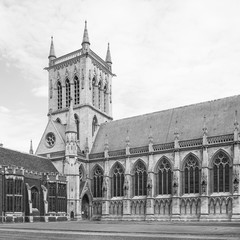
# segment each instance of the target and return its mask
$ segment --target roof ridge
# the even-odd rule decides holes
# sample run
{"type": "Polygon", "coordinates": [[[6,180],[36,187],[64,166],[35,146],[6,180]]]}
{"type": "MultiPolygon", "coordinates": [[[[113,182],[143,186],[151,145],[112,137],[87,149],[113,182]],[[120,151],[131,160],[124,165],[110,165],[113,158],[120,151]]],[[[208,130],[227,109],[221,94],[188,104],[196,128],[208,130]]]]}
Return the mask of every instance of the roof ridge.
{"type": "Polygon", "coordinates": [[[29,154],[28,152],[24,152],[17,150],[12,149],[10,148],[4,147],[0,147],[0,149],[3,149],[8,150],[14,152],[23,154],[28,155],[32,157],[36,157],[45,159],[49,159],[48,158],[41,156],[33,154],[29,154]]]}
{"type": "Polygon", "coordinates": [[[240,97],[240,93],[239,95],[235,95],[222,98],[220,98],[212,100],[205,101],[197,103],[190,104],[182,106],[166,109],[152,112],[139,115],[137,115],[129,117],[118,119],[114,120],[110,122],[105,122],[100,125],[106,125],[111,123],[114,122],[125,120],[131,119],[143,116],[151,115],[152,114],[156,114],[158,113],[172,110],[173,111],[177,109],[185,108],[187,107],[199,105],[201,104],[213,102],[222,100],[236,97],[240,97]]]}

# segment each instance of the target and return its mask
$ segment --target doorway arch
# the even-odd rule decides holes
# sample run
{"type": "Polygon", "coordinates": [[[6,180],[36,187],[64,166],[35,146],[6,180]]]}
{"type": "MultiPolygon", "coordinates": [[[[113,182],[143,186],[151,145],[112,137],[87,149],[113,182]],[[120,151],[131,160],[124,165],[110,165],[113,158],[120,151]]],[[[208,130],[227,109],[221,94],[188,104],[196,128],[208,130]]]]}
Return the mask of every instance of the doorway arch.
{"type": "Polygon", "coordinates": [[[90,209],[89,198],[87,194],[85,194],[82,199],[82,219],[85,220],[89,220],[90,218],[90,209]]]}

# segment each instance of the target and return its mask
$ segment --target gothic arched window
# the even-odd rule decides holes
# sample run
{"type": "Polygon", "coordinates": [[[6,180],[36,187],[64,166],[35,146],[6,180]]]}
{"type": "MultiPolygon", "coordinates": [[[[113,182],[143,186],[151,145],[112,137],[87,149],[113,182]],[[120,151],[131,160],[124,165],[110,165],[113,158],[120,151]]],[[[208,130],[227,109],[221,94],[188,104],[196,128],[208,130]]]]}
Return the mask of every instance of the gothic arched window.
{"type": "Polygon", "coordinates": [[[159,164],[157,170],[157,194],[161,195],[164,194],[171,194],[172,192],[172,171],[171,166],[168,160],[164,158],[159,164]]]}
{"type": "Polygon", "coordinates": [[[80,102],[80,93],[79,84],[79,80],[77,76],[75,76],[74,79],[74,102],[75,104],[79,104],[80,102]]]}
{"type": "Polygon", "coordinates": [[[79,118],[77,114],[74,114],[75,121],[76,125],[77,133],[77,140],[79,140],[79,125],[80,121],[79,123],[79,118]]]}
{"type": "Polygon", "coordinates": [[[95,102],[95,82],[96,84],[95,76],[92,81],[92,104],[94,107],[96,103],[95,102]]]}
{"type": "Polygon", "coordinates": [[[84,171],[82,166],[80,166],[79,169],[79,177],[80,181],[82,181],[84,177],[84,171]]]}
{"type": "Polygon", "coordinates": [[[103,176],[103,170],[98,166],[97,166],[94,171],[93,178],[93,197],[102,197],[102,192],[103,176]]]}
{"type": "Polygon", "coordinates": [[[33,208],[37,208],[38,210],[39,206],[39,193],[37,188],[35,187],[34,186],[31,190],[32,207],[33,208]]]}
{"type": "Polygon", "coordinates": [[[146,168],[142,161],[139,161],[135,167],[134,176],[134,190],[135,196],[142,196],[147,194],[147,173],[146,168]]]}
{"type": "Polygon", "coordinates": [[[68,79],[66,79],[66,107],[69,107],[70,106],[71,96],[71,92],[70,94],[71,90],[70,83],[68,79]]]}
{"type": "Polygon", "coordinates": [[[224,152],[219,152],[214,159],[213,164],[213,191],[216,192],[229,192],[230,190],[230,173],[231,169],[230,165],[230,161],[226,154],[222,153],[224,152]]]}
{"type": "Polygon", "coordinates": [[[115,197],[123,196],[123,192],[124,178],[124,171],[122,167],[118,162],[113,169],[112,184],[112,196],[115,197]]]}
{"type": "Polygon", "coordinates": [[[58,98],[58,109],[61,109],[62,107],[62,88],[61,83],[59,80],[57,84],[58,98]]]}
{"type": "Polygon", "coordinates": [[[98,117],[94,116],[92,124],[92,136],[94,136],[94,134],[97,128],[98,122],[97,118],[98,117]]]}
{"type": "Polygon", "coordinates": [[[195,193],[199,193],[199,192],[200,186],[199,188],[200,182],[200,171],[199,164],[197,159],[191,155],[187,158],[184,168],[184,190],[185,194],[195,193]]]}
{"type": "Polygon", "coordinates": [[[101,106],[101,89],[102,85],[101,80],[98,85],[98,107],[100,110],[101,106]]]}
{"type": "Polygon", "coordinates": [[[105,85],[104,88],[104,112],[108,111],[107,110],[107,85],[105,85]]]}

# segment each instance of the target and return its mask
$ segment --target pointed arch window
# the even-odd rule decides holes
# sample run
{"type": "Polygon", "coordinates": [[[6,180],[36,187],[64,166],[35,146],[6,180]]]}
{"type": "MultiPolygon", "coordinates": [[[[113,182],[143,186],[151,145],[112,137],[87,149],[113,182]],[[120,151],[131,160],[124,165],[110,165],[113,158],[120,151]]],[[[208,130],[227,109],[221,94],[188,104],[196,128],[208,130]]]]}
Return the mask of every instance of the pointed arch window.
{"type": "Polygon", "coordinates": [[[62,86],[60,81],[59,80],[57,84],[58,98],[58,109],[61,109],[62,107],[62,86]]]}
{"type": "Polygon", "coordinates": [[[96,105],[95,100],[95,85],[96,81],[95,76],[92,81],[92,105],[95,106],[96,105]]]}
{"type": "Polygon", "coordinates": [[[170,162],[165,158],[163,159],[162,159],[158,166],[157,171],[157,194],[161,195],[164,194],[171,194],[172,192],[172,171],[170,162]]]}
{"type": "Polygon", "coordinates": [[[84,176],[84,171],[82,166],[80,166],[79,169],[79,176],[80,182],[83,180],[84,176]]]}
{"type": "Polygon", "coordinates": [[[79,84],[79,80],[77,76],[75,76],[74,79],[74,101],[75,105],[80,103],[80,91],[79,84]]]}
{"type": "Polygon", "coordinates": [[[139,161],[135,167],[134,174],[134,192],[135,196],[142,196],[147,194],[147,173],[145,165],[144,166],[143,162],[139,161]]]}
{"type": "Polygon", "coordinates": [[[230,190],[230,182],[231,171],[230,160],[225,153],[221,152],[219,152],[214,159],[213,164],[213,188],[214,192],[229,192],[230,190]]]}
{"type": "Polygon", "coordinates": [[[200,186],[200,170],[198,160],[194,157],[190,155],[187,159],[184,168],[184,190],[185,194],[198,193],[199,193],[200,186]]]}
{"type": "Polygon", "coordinates": [[[104,88],[104,112],[107,112],[107,85],[105,85],[104,88]]]}
{"type": "Polygon", "coordinates": [[[98,166],[97,166],[94,171],[93,178],[93,197],[102,197],[102,192],[103,176],[103,170],[98,166]]]}
{"type": "Polygon", "coordinates": [[[98,108],[101,109],[101,89],[102,85],[100,80],[98,87],[98,108]]]}
{"type": "Polygon", "coordinates": [[[77,140],[79,140],[79,122],[80,124],[79,118],[77,114],[74,114],[75,121],[76,125],[77,133],[77,140]]]}
{"type": "Polygon", "coordinates": [[[35,187],[34,186],[31,190],[32,207],[32,208],[36,208],[39,209],[39,192],[37,188],[35,187]]]}
{"type": "Polygon", "coordinates": [[[123,192],[124,178],[124,171],[122,167],[119,163],[117,163],[113,170],[112,183],[112,196],[114,197],[118,197],[123,196],[123,192]]]}
{"type": "Polygon", "coordinates": [[[66,79],[66,107],[69,107],[70,106],[71,94],[70,95],[71,90],[70,83],[69,79],[66,79]]]}
{"type": "Polygon", "coordinates": [[[96,130],[97,130],[98,122],[97,118],[95,115],[92,122],[92,135],[93,137],[96,130]]]}

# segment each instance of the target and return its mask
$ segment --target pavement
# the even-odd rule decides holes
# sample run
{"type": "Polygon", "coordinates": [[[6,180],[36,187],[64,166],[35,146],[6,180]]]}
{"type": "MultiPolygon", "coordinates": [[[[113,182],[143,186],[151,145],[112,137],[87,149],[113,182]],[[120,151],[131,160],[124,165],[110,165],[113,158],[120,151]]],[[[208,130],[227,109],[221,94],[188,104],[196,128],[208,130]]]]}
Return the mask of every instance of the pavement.
{"type": "Polygon", "coordinates": [[[0,224],[0,239],[62,239],[121,239],[202,239],[215,239],[219,240],[223,239],[232,240],[240,240],[240,223],[226,222],[149,222],[107,221],[109,222],[101,221],[71,221],[67,222],[56,222],[44,223],[40,222],[30,223],[9,223],[0,224]]]}

